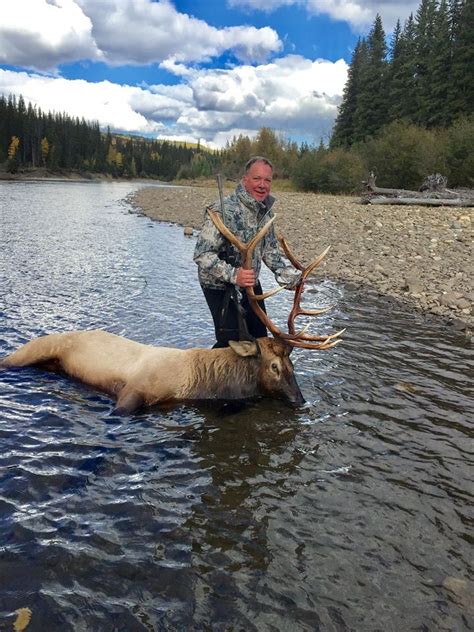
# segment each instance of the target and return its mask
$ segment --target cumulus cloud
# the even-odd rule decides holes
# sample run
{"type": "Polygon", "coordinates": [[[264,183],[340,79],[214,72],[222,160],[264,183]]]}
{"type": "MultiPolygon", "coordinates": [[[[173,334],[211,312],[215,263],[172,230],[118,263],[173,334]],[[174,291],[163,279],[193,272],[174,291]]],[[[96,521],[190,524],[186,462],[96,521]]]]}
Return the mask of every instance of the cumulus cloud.
{"type": "Polygon", "coordinates": [[[297,5],[305,8],[309,14],[325,14],[335,20],[348,22],[354,30],[364,32],[373,21],[377,13],[381,15],[384,27],[387,31],[392,30],[398,18],[403,23],[410,13],[415,13],[419,4],[419,0],[386,0],[382,3],[377,0],[228,0],[228,6],[260,11],[271,12],[284,6],[297,5]]]}
{"type": "Polygon", "coordinates": [[[269,126],[290,137],[304,137],[318,142],[320,138],[328,135],[334,120],[347,75],[347,65],[342,59],[334,63],[323,60],[312,61],[296,55],[288,55],[271,63],[254,66],[248,64],[228,69],[191,69],[180,85],[149,85],[136,86],[120,85],[105,81],[94,83],[22,72],[0,70],[0,93],[23,95],[26,101],[32,101],[44,110],[65,111],[72,115],[99,121],[102,127],[109,125],[113,130],[164,137],[203,141],[214,147],[221,147],[230,138],[241,133],[253,136],[262,126],[269,126]]]}
{"type": "Polygon", "coordinates": [[[177,120],[177,124],[201,131],[206,140],[217,144],[223,133],[234,134],[236,130],[249,129],[257,130],[263,126],[275,128],[288,136],[305,136],[317,141],[322,136],[327,136],[333,123],[347,76],[347,65],[342,59],[334,63],[323,60],[311,61],[297,55],[288,55],[269,64],[257,66],[241,66],[230,70],[196,71],[188,83],[194,94],[194,106],[177,120]]]}
{"type": "Polygon", "coordinates": [[[231,51],[242,61],[261,61],[281,49],[281,43],[275,31],[268,27],[258,29],[251,26],[239,26],[220,29],[210,26],[204,21],[176,11],[175,7],[166,0],[155,2],[147,0],[77,0],[94,25],[93,33],[98,46],[110,63],[135,63],[142,64],[169,59],[181,62],[203,61],[219,55],[225,51],[231,51]],[[126,33],[126,38],[120,37],[120,33],[126,33]]]}
{"type": "Polygon", "coordinates": [[[58,63],[64,63],[85,58],[93,60],[101,58],[101,54],[95,43],[92,33],[93,26],[91,20],[73,0],[57,0],[51,3],[44,0],[3,0],[1,7],[0,34],[0,63],[45,69],[52,68],[58,63]]]}
{"type": "Polygon", "coordinates": [[[228,51],[244,62],[261,62],[281,49],[282,44],[274,30],[268,27],[236,26],[219,29],[186,14],[178,12],[168,0],[153,1],[148,0],[87,0],[2,0],[0,28],[0,64],[18,65],[42,71],[51,70],[64,63],[86,59],[101,60],[111,65],[130,64],[146,64],[168,60],[178,62],[198,62],[207,61],[228,51]]]}

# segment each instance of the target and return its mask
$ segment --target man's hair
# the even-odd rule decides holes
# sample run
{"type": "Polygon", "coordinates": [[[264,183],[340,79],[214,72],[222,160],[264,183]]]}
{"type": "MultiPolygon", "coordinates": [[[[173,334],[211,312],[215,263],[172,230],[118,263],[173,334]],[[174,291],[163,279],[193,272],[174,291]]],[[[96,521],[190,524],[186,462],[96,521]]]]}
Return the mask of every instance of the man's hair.
{"type": "Polygon", "coordinates": [[[245,165],[244,170],[244,175],[245,173],[246,175],[254,163],[258,162],[262,162],[267,165],[273,170],[273,165],[270,160],[262,156],[254,156],[249,159],[245,165]]]}

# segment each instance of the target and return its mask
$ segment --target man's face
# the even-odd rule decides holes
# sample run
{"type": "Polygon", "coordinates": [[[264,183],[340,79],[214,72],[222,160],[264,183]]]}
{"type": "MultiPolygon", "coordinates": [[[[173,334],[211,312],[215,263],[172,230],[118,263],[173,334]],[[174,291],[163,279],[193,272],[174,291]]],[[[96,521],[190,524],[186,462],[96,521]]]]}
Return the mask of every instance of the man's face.
{"type": "Polygon", "coordinates": [[[248,172],[242,177],[242,183],[246,191],[255,199],[260,202],[266,199],[270,192],[272,177],[272,168],[263,162],[258,161],[258,162],[253,163],[248,172]]]}

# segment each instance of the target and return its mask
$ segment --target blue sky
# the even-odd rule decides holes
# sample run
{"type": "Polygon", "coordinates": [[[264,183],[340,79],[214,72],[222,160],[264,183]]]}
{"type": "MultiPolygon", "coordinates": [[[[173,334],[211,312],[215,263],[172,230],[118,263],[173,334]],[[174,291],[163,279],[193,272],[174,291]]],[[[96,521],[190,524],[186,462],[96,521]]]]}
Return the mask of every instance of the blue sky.
{"type": "Polygon", "coordinates": [[[238,134],[255,135],[262,126],[270,126],[284,137],[318,144],[321,138],[328,139],[341,98],[353,49],[359,37],[367,34],[377,12],[381,14],[386,33],[390,34],[397,18],[403,22],[419,3],[408,0],[238,0],[1,0],[0,41],[0,93],[22,95],[45,110],[66,111],[71,115],[99,121],[100,125],[116,131],[149,136],[202,142],[218,148],[238,134]]]}

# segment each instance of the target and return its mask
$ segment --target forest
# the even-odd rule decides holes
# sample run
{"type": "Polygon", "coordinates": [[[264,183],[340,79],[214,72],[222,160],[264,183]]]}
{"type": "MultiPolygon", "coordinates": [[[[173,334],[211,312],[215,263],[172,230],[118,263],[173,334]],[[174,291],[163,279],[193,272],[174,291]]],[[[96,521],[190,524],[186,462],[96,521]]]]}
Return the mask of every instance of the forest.
{"type": "Polygon", "coordinates": [[[306,143],[298,144],[269,128],[261,128],[255,138],[237,136],[220,151],[211,151],[199,145],[179,144],[164,140],[122,135],[99,129],[99,123],[71,117],[65,113],[46,113],[36,106],[12,95],[0,95],[0,163],[11,173],[41,166],[51,171],[99,173],[119,177],[157,178],[163,180],[207,178],[219,171],[236,180],[249,156],[258,154],[267,156],[274,163],[276,177],[286,180],[296,189],[329,193],[357,193],[370,172],[376,174],[378,185],[405,188],[418,188],[427,174],[440,173],[447,177],[450,187],[474,187],[474,0],[422,0],[415,15],[410,15],[402,27],[399,21],[390,37],[386,36],[381,18],[377,15],[367,37],[360,38],[354,50],[342,99],[330,138],[313,145],[306,143]]]}
{"type": "MultiPolygon", "coordinates": [[[[0,96],[0,163],[6,163],[7,171],[14,173],[25,168],[43,167],[53,172],[70,171],[109,174],[114,177],[147,177],[170,180],[176,177],[182,165],[190,164],[195,154],[202,154],[199,146],[193,148],[163,140],[154,140],[141,137],[127,136],[100,130],[99,123],[71,117],[65,113],[45,113],[30,103],[26,104],[22,96],[17,99],[11,96],[0,96]]],[[[208,152],[205,159],[212,162],[212,154],[208,152]]],[[[208,170],[210,174],[214,165],[209,164],[208,170]]]]}

